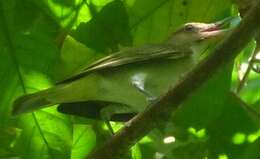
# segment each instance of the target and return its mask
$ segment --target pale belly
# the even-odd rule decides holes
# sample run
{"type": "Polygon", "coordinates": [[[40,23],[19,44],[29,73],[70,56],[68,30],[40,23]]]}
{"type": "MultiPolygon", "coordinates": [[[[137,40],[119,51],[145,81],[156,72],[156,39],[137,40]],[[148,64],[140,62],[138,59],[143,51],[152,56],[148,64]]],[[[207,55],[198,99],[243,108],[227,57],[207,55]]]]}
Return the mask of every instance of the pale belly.
{"type": "Polygon", "coordinates": [[[138,112],[143,111],[148,104],[152,102],[151,98],[155,99],[162,95],[166,92],[178,82],[192,67],[194,65],[191,58],[184,58],[186,59],[174,60],[167,59],[146,63],[142,63],[130,65],[126,65],[122,67],[102,71],[98,73],[100,75],[101,79],[99,84],[98,99],[96,100],[100,100],[118,103],[129,106],[134,112],[138,112]]]}

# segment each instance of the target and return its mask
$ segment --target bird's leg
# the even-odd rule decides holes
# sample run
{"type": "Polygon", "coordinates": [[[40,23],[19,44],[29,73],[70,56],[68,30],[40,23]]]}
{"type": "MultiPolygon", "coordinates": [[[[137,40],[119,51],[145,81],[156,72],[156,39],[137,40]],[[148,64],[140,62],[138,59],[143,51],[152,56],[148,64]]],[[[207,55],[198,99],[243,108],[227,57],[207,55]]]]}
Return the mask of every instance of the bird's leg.
{"type": "Polygon", "coordinates": [[[136,74],[138,75],[134,75],[131,80],[131,84],[139,91],[146,96],[146,100],[147,99],[149,103],[153,103],[156,99],[157,98],[153,96],[149,91],[145,90],[145,75],[143,74],[136,74]]]}
{"type": "Polygon", "coordinates": [[[133,83],[133,86],[137,88],[138,92],[139,91],[146,96],[146,98],[149,103],[153,103],[156,99],[157,98],[153,96],[150,92],[146,91],[143,87],[139,87],[139,85],[135,83],[133,83]]]}
{"type": "Polygon", "coordinates": [[[110,132],[112,136],[113,135],[115,134],[115,133],[111,124],[109,120],[104,119],[105,124],[110,132]]]}
{"type": "Polygon", "coordinates": [[[101,109],[100,113],[101,119],[105,121],[105,123],[107,126],[110,132],[114,135],[114,131],[110,123],[110,121],[113,115],[118,114],[125,114],[134,112],[128,107],[128,106],[117,103],[112,103],[108,105],[101,109]]]}

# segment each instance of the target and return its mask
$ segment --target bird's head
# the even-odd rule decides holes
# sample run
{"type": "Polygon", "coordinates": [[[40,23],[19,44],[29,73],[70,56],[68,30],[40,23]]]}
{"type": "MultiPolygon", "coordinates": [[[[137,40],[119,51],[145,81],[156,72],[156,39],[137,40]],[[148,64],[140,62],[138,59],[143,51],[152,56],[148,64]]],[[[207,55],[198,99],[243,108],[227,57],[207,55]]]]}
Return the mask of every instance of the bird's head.
{"type": "Polygon", "coordinates": [[[186,49],[190,49],[193,51],[197,51],[202,49],[206,47],[209,42],[215,39],[218,39],[225,36],[225,35],[231,30],[226,28],[233,18],[226,18],[226,19],[213,23],[196,23],[198,22],[187,23],[182,26],[169,37],[167,41],[168,44],[177,46],[178,47],[185,47],[186,49]]]}

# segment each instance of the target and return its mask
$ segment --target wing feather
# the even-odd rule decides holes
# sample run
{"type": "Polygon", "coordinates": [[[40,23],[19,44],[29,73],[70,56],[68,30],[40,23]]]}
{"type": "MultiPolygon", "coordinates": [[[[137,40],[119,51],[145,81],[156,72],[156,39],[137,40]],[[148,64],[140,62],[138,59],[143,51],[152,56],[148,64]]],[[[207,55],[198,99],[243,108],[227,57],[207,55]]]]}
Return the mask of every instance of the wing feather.
{"type": "Polygon", "coordinates": [[[57,83],[59,84],[73,81],[86,75],[91,72],[111,68],[117,67],[123,65],[135,63],[149,60],[167,58],[176,59],[184,57],[190,55],[191,51],[181,51],[170,45],[149,45],[145,46],[136,48],[131,48],[127,50],[120,51],[116,53],[107,56],[96,61],[88,66],[84,69],[77,73],[57,83]]]}

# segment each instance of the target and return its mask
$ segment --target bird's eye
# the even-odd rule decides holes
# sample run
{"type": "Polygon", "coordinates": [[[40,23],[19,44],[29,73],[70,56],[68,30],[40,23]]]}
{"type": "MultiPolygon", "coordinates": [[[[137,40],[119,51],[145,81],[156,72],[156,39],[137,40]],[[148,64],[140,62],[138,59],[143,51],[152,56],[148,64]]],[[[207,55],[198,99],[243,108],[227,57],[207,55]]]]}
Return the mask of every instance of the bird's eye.
{"type": "Polygon", "coordinates": [[[184,31],[192,32],[190,31],[194,31],[194,29],[195,29],[193,25],[186,25],[184,29],[186,30],[184,31]]]}

